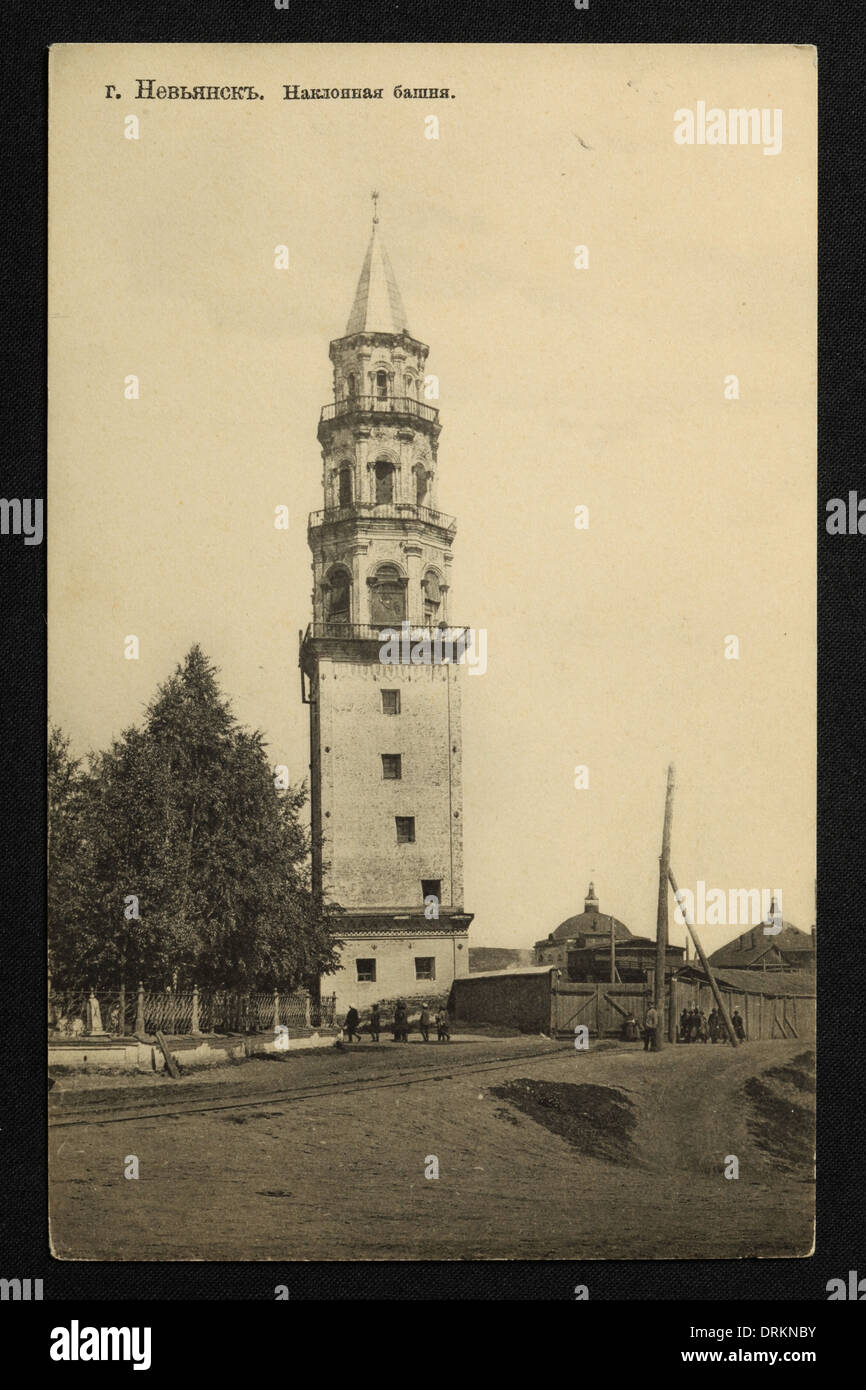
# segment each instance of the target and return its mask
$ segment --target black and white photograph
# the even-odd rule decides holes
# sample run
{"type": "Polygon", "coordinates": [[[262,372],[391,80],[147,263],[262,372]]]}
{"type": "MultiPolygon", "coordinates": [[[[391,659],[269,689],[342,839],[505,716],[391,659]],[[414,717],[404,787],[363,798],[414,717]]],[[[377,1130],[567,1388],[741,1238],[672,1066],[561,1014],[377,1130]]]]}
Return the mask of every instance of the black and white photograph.
{"type": "MultiPolygon", "coordinates": [[[[816,569],[817,57],[805,44],[57,43],[49,53],[48,442],[47,1029],[50,1250],[60,1262],[723,1261],[809,1258],[815,1245],[816,907],[816,569]]],[[[845,494],[827,525],[858,530],[857,498],[845,494]]],[[[43,513],[26,502],[17,513],[22,539],[41,537],[43,513]]]]}

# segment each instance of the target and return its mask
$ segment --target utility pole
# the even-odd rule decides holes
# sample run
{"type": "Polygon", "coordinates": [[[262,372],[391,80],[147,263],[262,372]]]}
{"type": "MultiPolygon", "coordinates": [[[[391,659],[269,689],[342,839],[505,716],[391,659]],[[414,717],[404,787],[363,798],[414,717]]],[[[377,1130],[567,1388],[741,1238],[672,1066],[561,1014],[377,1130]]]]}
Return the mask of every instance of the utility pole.
{"type": "Polygon", "coordinates": [[[612,916],[609,916],[610,936],[610,983],[615,984],[617,980],[616,960],[615,951],[615,939],[614,920],[612,916]]]}
{"type": "Polygon", "coordinates": [[[664,1047],[665,996],[666,990],[666,959],[668,936],[668,882],[670,870],[670,853],[675,771],[673,763],[668,765],[662,844],[659,865],[659,878],[657,920],[657,944],[654,989],[654,1004],[659,1017],[656,1033],[658,1051],[664,1047]]]}

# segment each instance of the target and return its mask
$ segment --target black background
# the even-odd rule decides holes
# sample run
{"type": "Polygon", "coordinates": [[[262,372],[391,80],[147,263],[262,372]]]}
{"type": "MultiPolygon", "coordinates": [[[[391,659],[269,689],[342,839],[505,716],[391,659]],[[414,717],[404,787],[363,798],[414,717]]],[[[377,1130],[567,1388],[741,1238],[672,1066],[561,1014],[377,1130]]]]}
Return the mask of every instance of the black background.
{"type": "MultiPolygon", "coordinates": [[[[45,314],[47,48],[52,42],[310,42],[800,43],[818,46],[820,120],[820,367],[818,524],[820,636],[819,842],[819,1163],[817,1252],[810,1259],[730,1262],[440,1263],[408,1264],[110,1264],[53,1261],[46,1244],[44,899],[45,545],[25,547],[20,537],[0,537],[2,680],[0,722],[2,990],[0,994],[0,1202],[2,1209],[0,1277],[43,1278],[45,1299],[71,1300],[63,1316],[107,1320],[87,1300],[273,1300],[275,1284],[288,1284],[292,1299],[574,1300],[574,1284],[587,1284],[592,1302],[576,1305],[567,1327],[587,1333],[593,1301],[769,1300],[788,1307],[668,1310],[678,1328],[691,1321],[815,1323],[817,1310],[790,1300],[826,1300],[826,1281],[857,1269],[866,1277],[863,1060],[866,911],[861,863],[864,768],[864,577],[866,537],[829,537],[824,526],[826,500],[866,486],[863,462],[864,370],[864,29],[860,4],[630,3],[593,0],[585,13],[566,0],[525,3],[301,3],[277,12],[271,0],[53,4],[5,4],[0,15],[0,179],[2,183],[2,493],[8,497],[45,497],[45,314]]],[[[839,1305],[828,1305],[821,1323],[852,1324],[839,1305]]],[[[153,1320],[160,1310],[126,1308],[125,1321],[153,1320]]],[[[38,1309],[17,1305],[14,1316],[31,1321],[38,1309]]],[[[530,1324],[523,1331],[533,1341],[550,1331],[530,1324]]],[[[46,526],[62,526],[47,498],[46,526]]],[[[362,1374],[368,1348],[355,1362],[362,1374]]]]}

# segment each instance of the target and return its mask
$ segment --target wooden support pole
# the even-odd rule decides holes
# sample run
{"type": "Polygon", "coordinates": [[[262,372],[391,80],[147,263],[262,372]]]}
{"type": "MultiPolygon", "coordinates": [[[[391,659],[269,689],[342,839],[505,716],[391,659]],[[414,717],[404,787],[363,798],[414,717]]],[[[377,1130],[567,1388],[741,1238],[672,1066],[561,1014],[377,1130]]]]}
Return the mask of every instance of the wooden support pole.
{"type": "Polygon", "coordinates": [[[668,935],[668,883],[674,788],[674,767],[671,763],[668,768],[662,843],[660,859],[657,916],[657,942],[654,990],[654,1005],[659,1017],[656,1033],[656,1048],[661,1051],[665,1044],[665,991],[668,935]]]}
{"type": "MultiPolygon", "coordinates": [[[[706,972],[716,1004],[723,1019],[732,1046],[738,1046],[738,1041],[734,1027],[708,959],[693,924],[689,922],[688,915],[684,906],[680,904],[687,928],[693,940],[697,953],[706,972]]],[[[679,891],[672,871],[668,866],[668,878],[675,897],[679,903],[679,891]]]]}
{"type": "Polygon", "coordinates": [[[170,1050],[164,1033],[160,1030],[156,1030],[155,1035],[165,1061],[165,1065],[169,1075],[173,1079],[178,1079],[180,1076],[180,1070],[170,1050]]]}

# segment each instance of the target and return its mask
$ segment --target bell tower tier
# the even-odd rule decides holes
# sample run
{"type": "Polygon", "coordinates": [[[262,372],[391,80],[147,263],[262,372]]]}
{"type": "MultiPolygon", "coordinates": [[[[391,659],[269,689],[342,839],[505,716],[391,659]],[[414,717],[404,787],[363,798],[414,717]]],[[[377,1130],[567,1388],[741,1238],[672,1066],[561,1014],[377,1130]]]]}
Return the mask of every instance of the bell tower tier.
{"type": "Polygon", "coordinates": [[[303,697],[310,707],[314,892],[345,909],[340,921],[341,968],[321,986],[336,990],[339,1009],[408,996],[435,997],[447,994],[454,976],[468,973],[468,929],[472,916],[463,911],[460,665],[428,649],[429,660],[410,657],[408,641],[401,645],[401,660],[383,646],[391,629],[409,632],[414,639],[451,629],[450,580],[456,520],[437,509],[439,411],[424,398],[428,347],[410,334],[402,298],[380,235],[375,194],[373,225],[345,335],[330,342],[333,400],[322,408],[318,431],[323,468],[323,508],[310,516],[308,530],[313,572],[313,620],[300,644],[303,697]]]}

